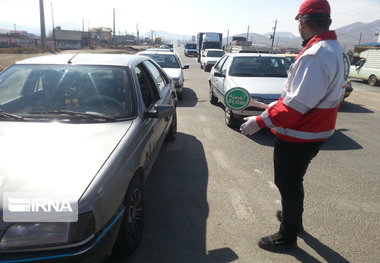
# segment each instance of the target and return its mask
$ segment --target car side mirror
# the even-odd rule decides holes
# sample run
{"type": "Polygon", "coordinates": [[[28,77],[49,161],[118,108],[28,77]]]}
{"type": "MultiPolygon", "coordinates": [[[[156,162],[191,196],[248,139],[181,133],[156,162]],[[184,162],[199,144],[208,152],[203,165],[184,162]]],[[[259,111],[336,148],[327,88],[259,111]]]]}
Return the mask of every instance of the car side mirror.
{"type": "Polygon", "coordinates": [[[183,68],[181,69],[189,69],[189,65],[185,65],[181,67],[183,68]]]}
{"type": "Polygon", "coordinates": [[[164,118],[172,116],[174,112],[175,108],[175,106],[173,105],[156,105],[153,110],[145,112],[144,113],[144,118],[164,118]]]}
{"type": "Polygon", "coordinates": [[[214,76],[217,77],[225,77],[225,74],[222,73],[218,71],[216,71],[215,73],[214,71],[214,76]]]}

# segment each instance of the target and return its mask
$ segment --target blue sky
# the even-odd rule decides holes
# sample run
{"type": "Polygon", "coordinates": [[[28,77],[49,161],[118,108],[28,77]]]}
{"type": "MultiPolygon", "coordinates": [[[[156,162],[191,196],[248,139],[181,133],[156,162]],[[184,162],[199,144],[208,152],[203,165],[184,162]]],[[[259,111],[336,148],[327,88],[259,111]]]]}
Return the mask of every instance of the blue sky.
{"type": "MultiPolygon", "coordinates": [[[[47,32],[51,31],[52,20],[51,11],[51,3],[53,6],[55,26],[68,22],[76,24],[76,28],[62,28],[81,30],[83,19],[85,29],[98,26],[113,27],[112,12],[116,7],[116,32],[136,32],[136,24],[139,24],[140,34],[154,30],[161,30],[173,33],[193,35],[200,31],[214,31],[221,32],[226,35],[228,29],[230,35],[247,32],[248,24],[251,32],[260,33],[267,33],[273,30],[274,22],[278,18],[277,30],[283,32],[290,32],[298,36],[297,23],[294,19],[299,7],[303,0],[211,0],[132,0],[109,0],[105,1],[91,0],[44,0],[45,10],[45,16],[47,32]]],[[[380,18],[380,0],[330,0],[333,21],[332,29],[337,28],[356,22],[371,22],[380,18]]],[[[22,30],[25,25],[39,28],[39,0],[0,0],[0,28],[7,29],[13,29],[15,24],[17,29],[22,30]]]]}

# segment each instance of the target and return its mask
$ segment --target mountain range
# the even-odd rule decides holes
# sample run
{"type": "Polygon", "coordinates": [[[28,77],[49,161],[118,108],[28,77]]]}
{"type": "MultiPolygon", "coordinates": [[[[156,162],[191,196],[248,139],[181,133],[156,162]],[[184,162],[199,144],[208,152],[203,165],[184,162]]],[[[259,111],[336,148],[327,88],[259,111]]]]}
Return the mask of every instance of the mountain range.
{"type": "MultiPolygon", "coordinates": [[[[380,32],[380,19],[368,23],[357,22],[346,26],[334,29],[337,33],[338,39],[342,45],[347,50],[352,50],[354,45],[368,43],[377,42],[378,38],[377,34],[380,32]]],[[[276,32],[274,43],[274,47],[283,48],[300,48],[302,40],[299,36],[296,36],[289,32],[276,32]]],[[[162,38],[166,41],[179,41],[183,42],[190,41],[195,36],[189,35],[171,33],[164,31],[155,30],[154,34],[162,38]]],[[[270,32],[265,34],[249,33],[248,40],[256,44],[271,45],[270,35],[274,32],[270,32]]],[[[62,29],[71,30],[81,30],[83,26],[71,23],[63,23],[59,25],[62,29]]],[[[39,29],[28,26],[17,25],[17,30],[23,30],[38,34],[39,29]]],[[[0,23],[0,33],[4,33],[8,31],[2,28],[9,28],[9,23],[0,23]]],[[[145,33],[140,33],[140,37],[151,36],[150,32],[145,33]]],[[[242,36],[246,37],[247,33],[240,33],[233,36],[242,36]]],[[[232,36],[229,36],[228,42],[232,41],[232,36]]],[[[224,35],[224,44],[227,40],[226,35],[224,35]]],[[[51,31],[47,27],[47,33],[51,31]]]]}
{"type": "MultiPolygon", "coordinates": [[[[347,50],[353,50],[354,45],[360,44],[377,42],[378,38],[377,34],[380,32],[380,19],[368,23],[357,22],[337,29],[331,28],[336,31],[338,39],[342,46],[347,50]]],[[[274,47],[283,48],[300,48],[302,43],[302,39],[289,32],[276,32],[274,44],[274,47]]],[[[248,40],[256,44],[272,45],[270,37],[273,32],[270,32],[265,34],[249,33],[248,40]]],[[[167,41],[172,41],[176,40],[187,41],[191,40],[192,36],[188,35],[174,34],[163,31],[154,31],[156,35],[161,37],[167,41]]],[[[233,35],[246,37],[247,33],[233,35]]],[[[229,36],[228,42],[232,41],[232,36],[229,36]]],[[[227,39],[224,35],[223,41],[226,43],[227,39]]]]}

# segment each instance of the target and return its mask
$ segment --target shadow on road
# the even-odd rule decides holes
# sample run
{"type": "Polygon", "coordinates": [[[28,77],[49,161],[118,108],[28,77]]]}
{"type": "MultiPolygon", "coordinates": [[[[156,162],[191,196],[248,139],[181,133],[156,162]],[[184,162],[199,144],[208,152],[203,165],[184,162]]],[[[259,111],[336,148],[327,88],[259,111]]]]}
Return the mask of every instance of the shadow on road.
{"type": "Polygon", "coordinates": [[[178,102],[178,107],[194,107],[197,105],[198,99],[197,95],[196,94],[193,90],[194,89],[184,87],[182,93],[183,99],[178,102]]]}
{"type": "Polygon", "coordinates": [[[334,131],[336,132],[322,145],[321,150],[327,150],[325,151],[332,150],[354,150],[363,149],[363,147],[355,141],[343,133],[345,131],[349,131],[346,129],[339,129],[334,131]]]}
{"type": "MultiPolygon", "coordinates": [[[[349,263],[349,261],[342,256],[337,252],[333,250],[324,244],[307,232],[304,232],[298,236],[303,239],[306,244],[320,255],[326,262],[330,262],[349,263]]],[[[298,247],[297,249],[289,251],[279,252],[278,253],[291,255],[296,258],[299,262],[308,263],[320,263],[320,261],[302,249],[298,247]]]]}
{"type": "Polygon", "coordinates": [[[226,263],[236,260],[238,256],[229,248],[221,248],[206,252],[206,221],[208,217],[209,209],[207,201],[208,168],[202,143],[196,137],[178,132],[177,139],[174,143],[165,144],[146,182],[146,198],[145,203],[146,207],[144,231],[141,244],[137,251],[124,262],[119,259],[111,258],[106,263],[119,263],[123,262],[136,263],[165,263],[170,262],[193,263],[211,262],[226,263]]]}
{"type": "Polygon", "coordinates": [[[339,108],[339,112],[350,113],[374,113],[373,111],[368,109],[363,106],[365,105],[354,104],[347,101],[345,101],[342,105],[340,109],[339,108]]]}
{"type": "MultiPolygon", "coordinates": [[[[363,149],[363,147],[351,138],[344,134],[344,131],[349,131],[346,129],[337,129],[334,133],[327,141],[322,144],[321,150],[329,151],[333,150],[337,151],[346,150],[354,150],[363,149]]],[[[274,147],[275,136],[271,133],[269,129],[261,129],[257,134],[246,136],[255,142],[264,146],[274,147]]],[[[239,129],[235,129],[235,131],[240,133],[239,129]]]]}

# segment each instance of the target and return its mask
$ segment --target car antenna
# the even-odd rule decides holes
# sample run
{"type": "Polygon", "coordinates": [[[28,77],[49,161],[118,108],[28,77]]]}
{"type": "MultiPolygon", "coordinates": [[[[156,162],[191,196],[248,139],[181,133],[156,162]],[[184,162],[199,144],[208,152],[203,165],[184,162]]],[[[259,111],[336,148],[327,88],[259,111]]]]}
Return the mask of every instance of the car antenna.
{"type": "Polygon", "coordinates": [[[258,50],[256,45],[254,45],[256,51],[259,55],[260,58],[261,56],[261,55],[259,51],[258,50]]]}
{"type": "Polygon", "coordinates": [[[74,56],[69,59],[67,63],[70,64],[71,64],[73,59],[80,53],[78,51],[75,55],[74,53],[74,56]]]}

